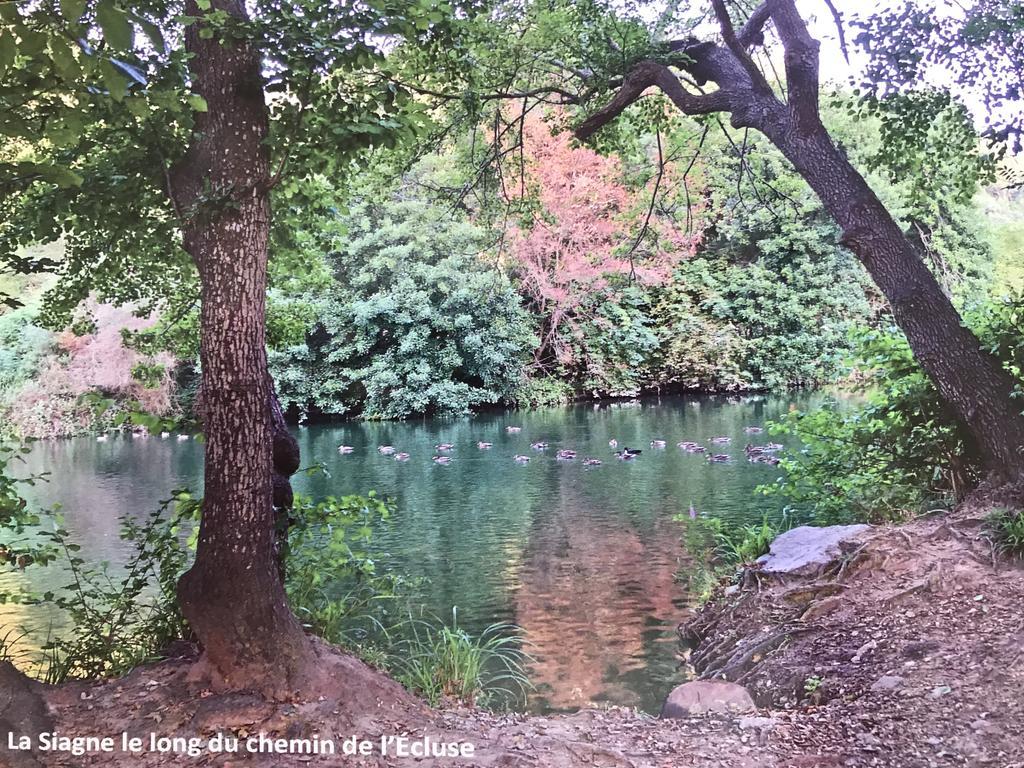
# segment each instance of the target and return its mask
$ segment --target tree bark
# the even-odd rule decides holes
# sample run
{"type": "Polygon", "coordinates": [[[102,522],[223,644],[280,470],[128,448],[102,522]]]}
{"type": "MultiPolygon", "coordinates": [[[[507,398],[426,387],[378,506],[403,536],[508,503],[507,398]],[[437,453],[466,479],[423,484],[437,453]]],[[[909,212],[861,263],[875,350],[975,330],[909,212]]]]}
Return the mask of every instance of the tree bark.
{"type": "MultiPolygon", "coordinates": [[[[272,395],[265,351],[265,304],[269,227],[269,155],[266,143],[269,127],[258,54],[243,42],[200,38],[201,22],[188,27],[186,37],[194,90],[205,98],[209,111],[197,114],[193,143],[172,174],[174,201],[187,216],[183,243],[197,264],[201,283],[201,348],[205,466],[205,494],[195,563],[179,582],[178,597],[184,615],[202,644],[205,659],[224,687],[257,689],[270,695],[286,695],[304,676],[313,655],[311,644],[289,608],[275,562],[273,483],[275,446],[271,407],[272,395]]],[[[213,7],[242,20],[247,15],[242,0],[214,0],[213,7]]],[[[188,0],[185,12],[202,17],[194,0],[188,0]]]]}

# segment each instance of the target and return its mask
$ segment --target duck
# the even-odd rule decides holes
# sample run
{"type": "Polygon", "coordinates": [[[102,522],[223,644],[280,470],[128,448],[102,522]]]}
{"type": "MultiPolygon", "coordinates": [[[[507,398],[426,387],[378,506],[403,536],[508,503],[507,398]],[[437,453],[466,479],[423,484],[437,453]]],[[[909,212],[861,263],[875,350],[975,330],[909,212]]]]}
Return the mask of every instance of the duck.
{"type": "Polygon", "coordinates": [[[776,456],[769,454],[759,453],[761,454],[754,454],[748,455],[748,460],[752,463],[762,463],[774,466],[779,464],[781,460],[776,456]]]}
{"type": "Polygon", "coordinates": [[[190,436],[186,434],[181,434],[177,436],[177,440],[180,441],[186,441],[190,439],[190,436]]]}
{"type": "Polygon", "coordinates": [[[97,442],[105,442],[109,439],[107,435],[98,435],[96,438],[97,442]]]}
{"type": "Polygon", "coordinates": [[[478,449],[485,450],[492,448],[494,443],[482,441],[478,441],[477,444],[478,449]]]}
{"type": "Polygon", "coordinates": [[[765,446],[756,446],[750,443],[747,443],[743,450],[749,455],[757,455],[761,454],[765,452],[765,446]]]}
{"type": "Polygon", "coordinates": [[[410,454],[406,452],[399,452],[393,455],[396,461],[406,461],[410,458],[410,454]]]}
{"type": "Polygon", "coordinates": [[[690,441],[680,441],[677,445],[678,448],[688,451],[692,451],[696,448],[701,447],[697,443],[690,441]]]}
{"type": "Polygon", "coordinates": [[[506,433],[517,433],[521,432],[521,427],[517,426],[506,426],[506,433]]]}
{"type": "Polygon", "coordinates": [[[655,439],[650,441],[650,447],[658,449],[666,447],[666,441],[659,439],[655,439]]]}
{"type": "Polygon", "coordinates": [[[602,461],[598,459],[594,458],[586,458],[583,462],[583,466],[598,466],[602,465],[602,461]]]}
{"type": "Polygon", "coordinates": [[[764,431],[762,427],[754,426],[748,426],[744,428],[744,432],[748,434],[759,434],[764,431]]]}
{"type": "Polygon", "coordinates": [[[513,457],[514,461],[521,464],[530,463],[530,457],[528,456],[519,454],[513,457]]]}
{"type": "Polygon", "coordinates": [[[708,461],[715,463],[726,463],[731,461],[731,457],[726,454],[713,454],[708,456],[708,461]]]}
{"type": "Polygon", "coordinates": [[[442,455],[436,455],[431,458],[437,464],[446,466],[450,464],[451,460],[452,460],[450,456],[442,455]]]}
{"type": "Polygon", "coordinates": [[[577,454],[576,450],[565,449],[561,449],[556,454],[556,458],[560,460],[572,460],[576,458],[577,454]]]}
{"type": "Polygon", "coordinates": [[[170,433],[166,431],[162,431],[160,434],[160,438],[162,439],[166,439],[170,437],[170,433]]]}
{"type": "Polygon", "coordinates": [[[385,455],[391,455],[395,453],[395,447],[388,445],[380,445],[377,449],[380,454],[385,455]]]}
{"type": "Polygon", "coordinates": [[[609,448],[610,447],[615,448],[619,445],[617,440],[613,438],[608,441],[609,448]]]}
{"type": "Polygon", "coordinates": [[[639,449],[630,449],[624,445],[622,450],[614,453],[621,460],[632,460],[638,456],[643,452],[639,449]]]}
{"type": "Polygon", "coordinates": [[[349,454],[354,452],[354,447],[346,445],[339,445],[337,449],[339,453],[344,454],[349,454]]]}
{"type": "Polygon", "coordinates": [[[435,449],[441,452],[448,452],[454,449],[454,444],[442,443],[435,445],[435,449]]]}
{"type": "Polygon", "coordinates": [[[732,438],[727,436],[717,436],[709,439],[709,442],[716,444],[726,444],[731,443],[732,438]]]}
{"type": "Polygon", "coordinates": [[[765,451],[772,452],[778,451],[783,449],[785,447],[781,444],[769,442],[764,447],[765,451]]]}
{"type": "Polygon", "coordinates": [[[541,451],[547,449],[549,446],[548,442],[539,441],[531,443],[531,448],[535,450],[541,451]]]}

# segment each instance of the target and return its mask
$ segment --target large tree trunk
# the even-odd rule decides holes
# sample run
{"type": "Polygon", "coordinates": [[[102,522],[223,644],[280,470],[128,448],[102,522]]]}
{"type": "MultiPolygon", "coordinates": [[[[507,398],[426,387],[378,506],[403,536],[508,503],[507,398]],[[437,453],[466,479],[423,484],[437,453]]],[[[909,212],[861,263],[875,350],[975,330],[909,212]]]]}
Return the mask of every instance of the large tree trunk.
{"type": "Polygon", "coordinates": [[[983,350],[977,338],[966,326],[914,244],[909,240],[858,171],[832,141],[823,126],[800,132],[782,122],[761,127],[818,195],[840,227],[846,244],[858,257],[888,301],[894,318],[906,337],[918,362],[934,383],[940,395],[968,429],[982,455],[986,467],[1002,481],[1016,481],[1024,477],[1024,421],[1018,401],[1013,397],[1014,383],[995,358],[983,350]]]}
{"type": "MultiPolygon", "coordinates": [[[[266,141],[269,123],[257,53],[241,43],[200,38],[198,25],[191,26],[186,38],[195,90],[205,98],[209,111],[198,114],[194,143],[173,174],[175,200],[182,210],[191,211],[184,232],[185,246],[197,264],[202,287],[201,346],[205,471],[205,494],[195,563],[179,582],[178,597],[184,614],[202,644],[207,662],[226,687],[258,689],[273,695],[283,695],[304,676],[312,655],[311,644],[289,608],[275,562],[273,487],[273,431],[270,406],[272,396],[265,352],[265,302],[269,225],[268,181],[270,173],[266,141]]],[[[215,0],[214,7],[243,19],[246,10],[241,0],[215,0]]],[[[186,4],[186,14],[202,16],[192,0],[186,4]]]]}

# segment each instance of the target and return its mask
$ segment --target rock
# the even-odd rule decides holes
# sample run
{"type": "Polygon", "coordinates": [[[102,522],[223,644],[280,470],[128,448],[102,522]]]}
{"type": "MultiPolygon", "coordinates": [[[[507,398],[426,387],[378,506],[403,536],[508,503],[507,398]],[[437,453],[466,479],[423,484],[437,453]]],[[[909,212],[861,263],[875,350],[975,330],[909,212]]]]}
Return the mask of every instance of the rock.
{"type": "Polygon", "coordinates": [[[883,692],[897,690],[904,686],[904,678],[899,676],[891,675],[883,675],[871,685],[870,690],[876,692],[883,692]]]}
{"type": "Polygon", "coordinates": [[[832,596],[817,601],[811,604],[804,612],[801,617],[801,620],[806,622],[832,613],[842,605],[843,599],[838,596],[832,596]]]}
{"type": "Polygon", "coordinates": [[[855,525],[819,527],[803,526],[792,529],[780,535],[771,543],[769,553],[757,559],[761,572],[779,575],[806,576],[813,577],[818,575],[841,554],[840,544],[870,529],[871,525],[855,525]]]}
{"type": "Polygon", "coordinates": [[[776,723],[772,717],[746,716],[738,720],[738,727],[742,730],[750,730],[755,729],[761,731],[774,730],[776,723]]]}
{"type": "Polygon", "coordinates": [[[661,712],[661,718],[680,718],[707,713],[747,712],[755,709],[755,705],[748,691],[740,685],[724,681],[691,681],[675,688],[668,696],[661,712]]]}
{"type": "Polygon", "coordinates": [[[13,734],[15,738],[24,735],[31,736],[34,742],[40,732],[52,731],[53,726],[40,692],[40,685],[26,677],[8,662],[0,662],[0,733],[4,733],[4,739],[0,746],[0,764],[7,768],[37,768],[40,764],[30,752],[7,752],[7,733],[13,734]]]}

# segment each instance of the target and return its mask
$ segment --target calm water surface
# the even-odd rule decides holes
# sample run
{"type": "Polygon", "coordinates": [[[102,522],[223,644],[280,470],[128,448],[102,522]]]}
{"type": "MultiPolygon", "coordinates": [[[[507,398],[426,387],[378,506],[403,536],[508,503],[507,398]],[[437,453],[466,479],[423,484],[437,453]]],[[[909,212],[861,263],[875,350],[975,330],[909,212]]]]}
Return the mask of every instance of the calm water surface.
{"type": "MultiPolygon", "coordinates": [[[[693,505],[698,511],[739,522],[757,520],[776,503],[752,494],[753,487],[779,476],[777,468],[744,461],[743,445],[765,439],[742,431],[810,403],[806,397],[700,397],[482,414],[470,419],[328,425],[296,429],[305,463],[325,462],[330,476],[298,476],[296,490],[317,496],[376,491],[397,501],[397,513],[372,544],[381,561],[407,575],[424,579],[427,609],[444,617],[457,605],[460,625],[474,632],[495,621],[513,622],[524,629],[536,661],[529,672],[536,687],[530,706],[536,710],[571,709],[593,702],[608,702],[657,711],[667,691],[681,680],[674,629],[689,602],[685,589],[686,555],[681,543],[686,524],[672,519],[693,505]],[[703,455],[686,453],[675,446],[681,439],[705,443],[718,434],[732,437],[732,445],[713,448],[734,457],[732,464],[710,464],[703,455]],[[616,461],[608,441],[644,449],[635,462],[616,461]],[[435,443],[454,443],[449,466],[432,463],[435,443]],[[375,451],[383,443],[412,455],[403,463],[375,451]],[[579,451],[576,462],[557,461],[553,454],[562,447],[579,451]],[[602,458],[601,467],[583,467],[582,457],[602,458]],[[531,441],[551,443],[545,452],[531,450],[531,441]],[[515,464],[514,454],[531,455],[528,465],[515,464]],[[653,439],[667,440],[666,449],[651,449],[653,439]],[[353,454],[340,455],[338,444],[354,446],[353,454]],[[478,450],[477,441],[493,442],[491,450],[478,450]],[[522,427],[519,433],[506,433],[506,426],[522,427]]],[[[87,438],[37,443],[28,458],[28,470],[50,472],[50,481],[32,490],[34,503],[61,504],[69,527],[87,559],[119,563],[127,553],[118,535],[120,515],[149,512],[176,487],[201,490],[202,444],[191,441],[111,437],[106,443],[87,438]]],[[[1,625],[24,623],[45,630],[24,608],[0,606],[1,625]]]]}

